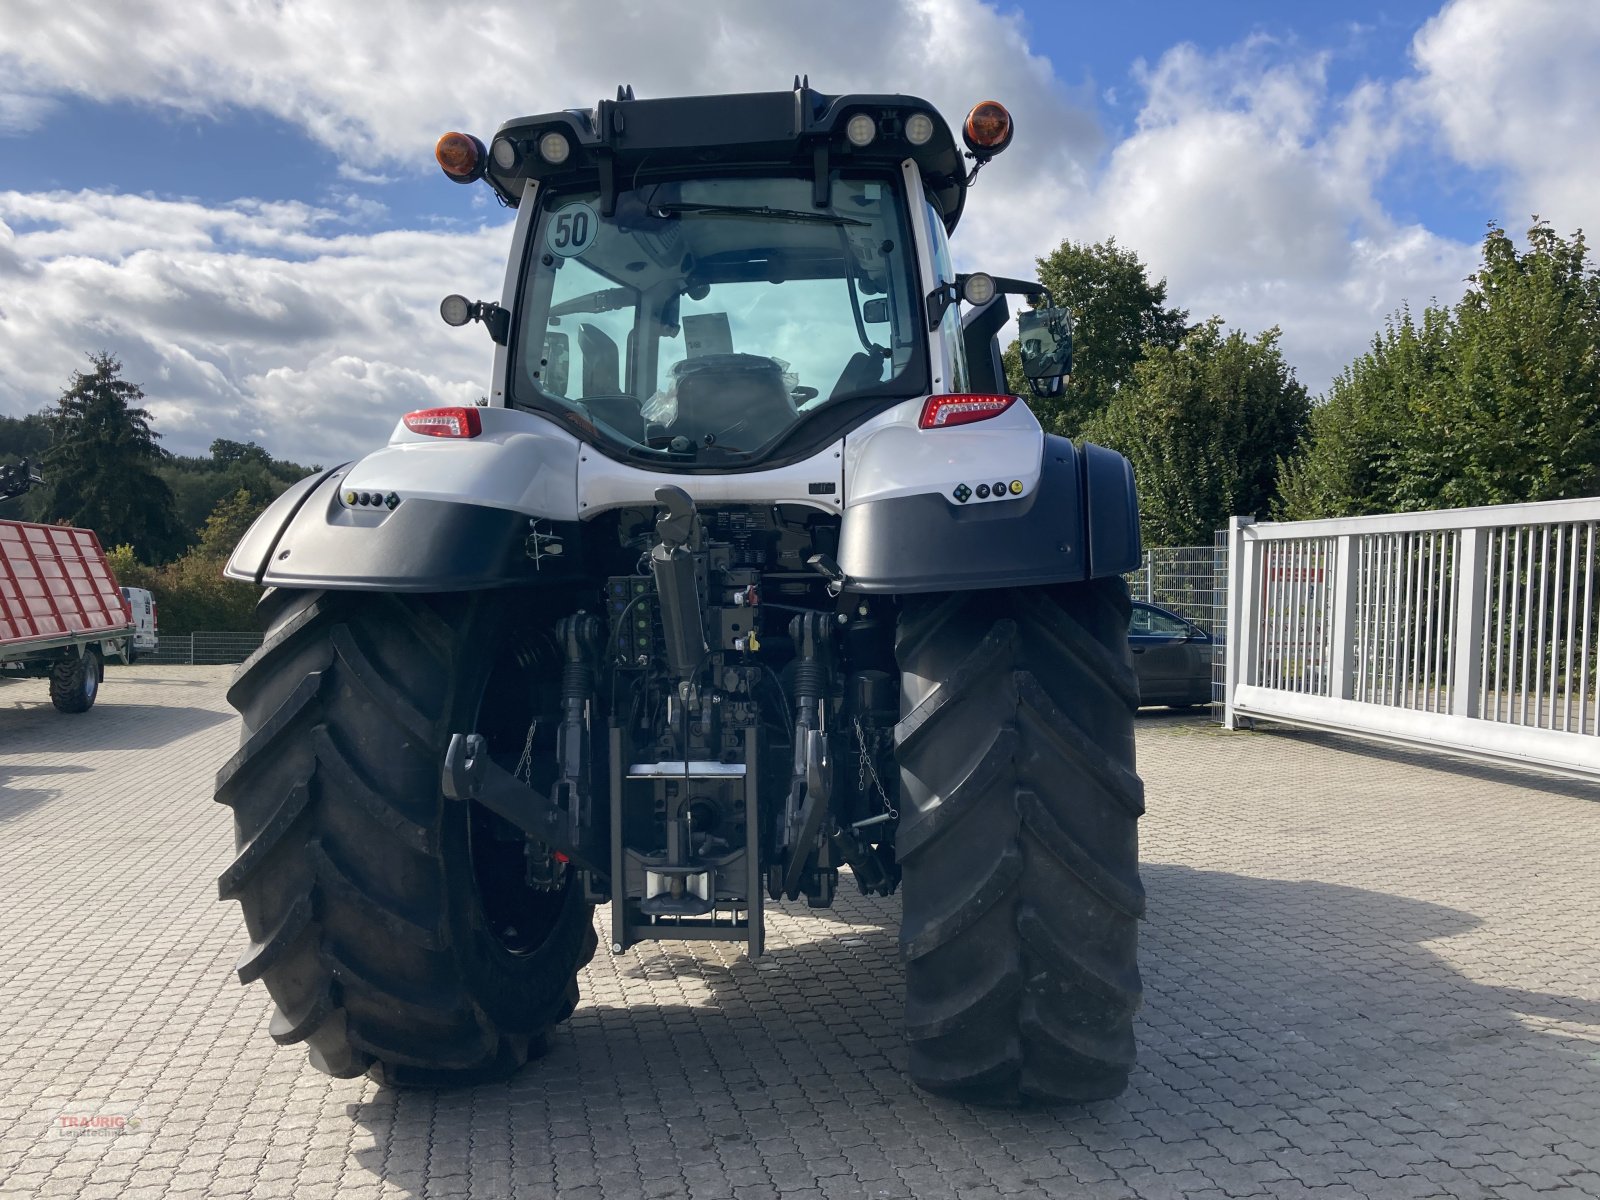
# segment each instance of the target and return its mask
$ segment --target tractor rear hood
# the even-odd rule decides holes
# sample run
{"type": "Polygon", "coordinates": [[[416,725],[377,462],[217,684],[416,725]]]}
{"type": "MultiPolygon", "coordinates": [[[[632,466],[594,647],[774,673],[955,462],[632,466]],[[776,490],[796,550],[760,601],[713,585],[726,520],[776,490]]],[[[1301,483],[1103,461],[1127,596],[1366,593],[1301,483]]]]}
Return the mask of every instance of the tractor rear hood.
{"type": "Polygon", "coordinates": [[[485,177],[508,206],[518,206],[528,179],[554,184],[599,182],[603,204],[619,184],[628,187],[637,170],[693,169],[702,173],[759,168],[801,169],[825,180],[829,170],[871,166],[893,168],[908,158],[918,163],[925,186],[942,211],[947,230],[954,230],[964,203],[968,171],[951,129],[933,106],[920,98],[901,95],[826,95],[801,84],[792,91],[645,100],[632,99],[631,89],[619,89],[619,99],[601,101],[596,109],[560,111],[515,119],[504,123],[492,141],[485,177]],[[859,146],[847,135],[847,125],[860,113],[872,119],[872,139],[859,146]],[[931,120],[931,135],[917,145],[907,137],[907,121],[919,113],[931,120]],[[553,133],[565,138],[565,145],[545,138],[553,133]]]}

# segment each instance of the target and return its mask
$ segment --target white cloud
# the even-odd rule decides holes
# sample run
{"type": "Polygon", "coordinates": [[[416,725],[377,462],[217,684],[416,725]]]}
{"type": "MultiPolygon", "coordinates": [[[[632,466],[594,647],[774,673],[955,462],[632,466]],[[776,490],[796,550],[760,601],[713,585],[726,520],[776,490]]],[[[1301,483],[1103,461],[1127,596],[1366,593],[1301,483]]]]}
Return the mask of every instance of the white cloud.
{"type": "Polygon", "coordinates": [[[1013,109],[1037,129],[1093,139],[1094,124],[1061,100],[1047,60],[1030,52],[1021,22],[975,0],[900,0],[875,5],[843,0],[757,7],[733,0],[620,0],[603,13],[587,0],[546,0],[537,6],[403,0],[376,6],[331,6],[316,0],[200,5],[150,0],[84,8],[46,0],[15,0],[7,6],[7,38],[0,45],[0,73],[19,96],[68,92],[104,101],[132,100],[206,114],[237,106],[267,111],[299,127],[347,159],[354,178],[397,164],[432,171],[431,146],[450,127],[486,133],[511,116],[591,103],[630,82],[641,97],[678,94],[686,90],[764,91],[787,88],[791,74],[808,73],[821,91],[903,91],[926,95],[953,116],[984,96],[975,94],[1003,80],[1013,109]]]}
{"type": "Polygon", "coordinates": [[[1270,40],[1258,37],[1213,55],[1182,44],[1136,73],[1146,95],[1133,133],[1116,146],[1081,209],[1061,216],[1065,232],[1082,241],[1115,236],[1169,282],[1169,299],[1200,319],[1214,313],[1249,331],[1280,325],[1286,357],[1312,391],[1319,391],[1369,340],[1387,315],[1408,301],[1454,300],[1476,256],[1476,248],[1390,219],[1375,193],[1388,164],[1410,136],[1386,86],[1368,82],[1342,98],[1330,94],[1322,55],[1289,56],[1270,40]]]}
{"type": "Polygon", "coordinates": [[[1527,219],[1537,212],[1565,233],[1578,226],[1600,230],[1600,5],[1588,0],[1453,0],[1419,32],[1412,49],[1419,74],[1407,93],[1419,112],[1435,123],[1448,152],[1466,165],[1493,171],[1500,179],[1507,228],[1518,233],[1527,219]]]}
{"type": "Polygon", "coordinates": [[[480,327],[451,330],[437,318],[438,298],[452,290],[497,297],[509,233],[504,224],[463,232],[398,231],[361,235],[339,232],[337,214],[303,205],[242,203],[221,208],[119,194],[0,192],[0,364],[0,408],[21,412],[58,393],[87,350],[108,349],[124,361],[127,377],[142,384],[170,449],[202,452],[215,436],[257,440],[284,457],[331,463],[381,441],[401,411],[433,403],[470,403],[486,391],[492,348],[480,327]]]}
{"type": "Polygon", "coordinates": [[[0,135],[16,134],[30,131],[40,126],[56,104],[49,97],[25,93],[0,92],[0,135]]]}

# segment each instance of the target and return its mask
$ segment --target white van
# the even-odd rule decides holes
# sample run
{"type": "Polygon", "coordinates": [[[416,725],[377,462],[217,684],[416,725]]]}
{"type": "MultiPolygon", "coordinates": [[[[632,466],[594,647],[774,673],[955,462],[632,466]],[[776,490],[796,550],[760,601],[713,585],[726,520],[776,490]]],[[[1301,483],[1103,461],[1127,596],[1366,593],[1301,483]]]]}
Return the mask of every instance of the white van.
{"type": "Polygon", "coordinates": [[[155,653],[159,646],[157,627],[158,607],[151,592],[143,588],[123,586],[120,590],[132,610],[135,631],[128,648],[127,661],[131,664],[139,655],[155,653]]]}

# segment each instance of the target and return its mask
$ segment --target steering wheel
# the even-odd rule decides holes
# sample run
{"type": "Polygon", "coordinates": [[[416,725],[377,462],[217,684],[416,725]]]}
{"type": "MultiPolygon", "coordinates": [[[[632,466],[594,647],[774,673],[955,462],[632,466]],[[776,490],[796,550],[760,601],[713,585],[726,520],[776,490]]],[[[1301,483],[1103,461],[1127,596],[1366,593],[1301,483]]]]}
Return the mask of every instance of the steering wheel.
{"type": "Polygon", "coordinates": [[[817,388],[802,385],[798,385],[790,389],[791,396],[797,406],[816,398],[820,394],[817,388]]]}

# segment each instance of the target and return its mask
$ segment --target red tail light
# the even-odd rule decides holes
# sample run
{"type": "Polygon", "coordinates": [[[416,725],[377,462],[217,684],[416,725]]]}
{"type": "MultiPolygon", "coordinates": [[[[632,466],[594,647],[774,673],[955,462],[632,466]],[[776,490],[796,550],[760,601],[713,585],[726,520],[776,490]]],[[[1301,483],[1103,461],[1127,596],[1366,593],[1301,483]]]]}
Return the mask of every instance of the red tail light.
{"type": "Polygon", "coordinates": [[[926,400],[918,426],[923,429],[946,428],[986,420],[1007,411],[1017,400],[1016,395],[982,394],[963,394],[932,395],[926,400]]]}
{"type": "Polygon", "coordinates": [[[403,418],[404,426],[411,432],[435,437],[466,438],[476,437],[482,432],[481,419],[476,407],[442,407],[415,411],[407,414],[403,418]]]}

